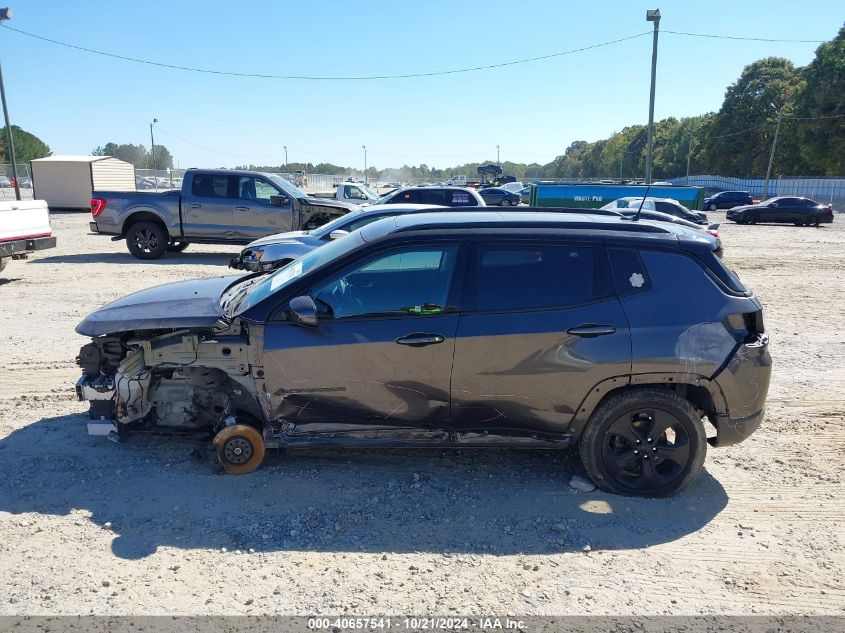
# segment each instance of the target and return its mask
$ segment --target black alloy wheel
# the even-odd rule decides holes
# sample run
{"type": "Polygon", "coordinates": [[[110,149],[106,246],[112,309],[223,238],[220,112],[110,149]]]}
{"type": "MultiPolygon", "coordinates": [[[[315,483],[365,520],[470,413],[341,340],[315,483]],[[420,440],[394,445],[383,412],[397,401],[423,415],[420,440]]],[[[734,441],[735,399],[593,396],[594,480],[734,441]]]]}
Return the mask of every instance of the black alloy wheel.
{"type": "Polygon", "coordinates": [[[127,246],[131,254],[137,258],[147,260],[160,258],[166,252],[168,244],[168,236],[164,228],[159,224],[152,222],[139,222],[132,225],[128,230],[126,234],[126,238],[127,246]]]}
{"type": "Polygon", "coordinates": [[[672,495],[690,484],[697,476],[702,468],[706,453],[707,441],[702,422],[693,406],[675,392],[657,387],[641,387],[610,396],[594,412],[579,442],[579,451],[586,470],[598,487],[613,493],[636,496],[659,497],[672,495]]]}
{"type": "Polygon", "coordinates": [[[745,223],[747,224],[754,225],[758,223],[759,221],[759,215],[756,213],[749,213],[745,218],[745,223]]]}
{"type": "Polygon", "coordinates": [[[649,408],[626,413],[616,419],[606,433],[602,451],[603,462],[613,479],[627,488],[651,490],[662,488],[672,483],[684,470],[690,461],[691,448],[689,435],[679,421],[669,412],[654,408],[649,408]]]}

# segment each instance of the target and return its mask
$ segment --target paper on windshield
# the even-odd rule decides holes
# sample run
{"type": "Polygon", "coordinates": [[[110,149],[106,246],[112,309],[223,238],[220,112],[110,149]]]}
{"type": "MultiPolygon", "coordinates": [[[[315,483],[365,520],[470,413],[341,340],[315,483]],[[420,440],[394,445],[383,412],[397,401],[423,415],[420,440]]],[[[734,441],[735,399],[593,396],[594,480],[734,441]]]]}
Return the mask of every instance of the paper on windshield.
{"type": "Polygon", "coordinates": [[[277,272],[272,278],[271,283],[271,291],[275,291],[280,286],[286,283],[292,279],[300,275],[302,271],[302,261],[296,261],[277,272]]]}

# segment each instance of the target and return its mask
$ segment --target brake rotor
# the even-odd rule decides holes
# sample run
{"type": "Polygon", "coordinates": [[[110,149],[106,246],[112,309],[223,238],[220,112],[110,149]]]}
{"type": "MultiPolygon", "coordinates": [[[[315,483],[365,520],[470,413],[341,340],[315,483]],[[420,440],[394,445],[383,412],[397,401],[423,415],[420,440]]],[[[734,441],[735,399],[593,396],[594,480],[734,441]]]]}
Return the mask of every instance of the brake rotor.
{"type": "Polygon", "coordinates": [[[262,462],[265,454],[265,446],[261,433],[249,425],[237,424],[224,428],[214,436],[213,443],[217,450],[218,456],[227,474],[245,474],[250,473],[257,469],[262,462]]]}

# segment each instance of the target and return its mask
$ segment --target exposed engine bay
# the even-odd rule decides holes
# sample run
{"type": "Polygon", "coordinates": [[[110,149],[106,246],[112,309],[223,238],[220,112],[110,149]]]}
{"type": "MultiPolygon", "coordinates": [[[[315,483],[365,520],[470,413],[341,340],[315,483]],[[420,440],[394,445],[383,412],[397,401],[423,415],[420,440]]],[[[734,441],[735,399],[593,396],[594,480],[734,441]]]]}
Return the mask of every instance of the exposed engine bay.
{"type": "MultiPolygon", "coordinates": [[[[172,434],[209,438],[217,436],[226,427],[251,427],[254,432],[253,443],[263,443],[261,432],[264,419],[257,396],[256,382],[250,370],[259,365],[246,335],[238,323],[209,330],[174,330],[162,332],[132,332],[95,337],[81,348],[77,361],[83,373],[76,384],[77,398],[90,402],[88,433],[121,439],[136,433],[172,434]]],[[[253,457],[258,448],[246,446],[253,457]]]]}

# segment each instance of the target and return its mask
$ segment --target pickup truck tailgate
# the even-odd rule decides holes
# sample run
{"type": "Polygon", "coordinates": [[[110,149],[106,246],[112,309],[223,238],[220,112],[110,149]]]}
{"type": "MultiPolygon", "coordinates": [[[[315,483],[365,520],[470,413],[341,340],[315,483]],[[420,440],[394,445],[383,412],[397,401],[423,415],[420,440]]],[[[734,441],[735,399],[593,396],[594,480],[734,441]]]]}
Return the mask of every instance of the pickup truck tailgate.
{"type": "Polygon", "coordinates": [[[27,200],[23,201],[0,201],[0,242],[16,240],[27,238],[51,236],[52,232],[50,224],[48,207],[46,201],[40,200],[27,200]]]}

